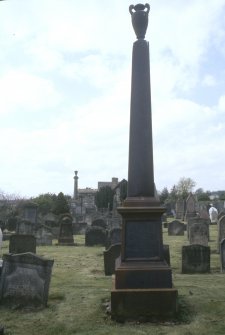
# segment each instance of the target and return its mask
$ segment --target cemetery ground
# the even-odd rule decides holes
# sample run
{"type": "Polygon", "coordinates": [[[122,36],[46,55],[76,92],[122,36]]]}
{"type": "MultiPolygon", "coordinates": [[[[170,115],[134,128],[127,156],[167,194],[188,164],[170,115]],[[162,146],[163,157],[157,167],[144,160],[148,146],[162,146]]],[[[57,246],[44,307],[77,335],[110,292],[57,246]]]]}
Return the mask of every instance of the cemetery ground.
{"type": "MultiPolygon", "coordinates": [[[[179,314],[172,320],[153,320],[149,322],[131,321],[123,323],[112,321],[107,311],[108,302],[112,285],[112,277],[104,275],[103,246],[88,247],[84,246],[84,235],[74,236],[76,246],[56,246],[56,239],[52,246],[37,246],[37,255],[50,259],[54,259],[54,262],[49,294],[48,307],[43,309],[10,308],[3,305],[0,306],[0,325],[5,327],[5,335],[63,335],[81,334],[104,335],[116,335],[120,334],[139,335],[147,334],[200,335],[225,334],[225,273],[220,273],[220,259],[217,250],[217,225],[210,226],[211,272],[207,274],[181,274],[181,249],[183,245],[188,245],[187,235],[181,236],[168,236],[167,229],[163,229],[164,244],[170,244],[170,256],[174,286],[178,289],[179,303],[179,314]]],[[[4,241],[2,253],[8,253],[8,242],[4,241]]]]}

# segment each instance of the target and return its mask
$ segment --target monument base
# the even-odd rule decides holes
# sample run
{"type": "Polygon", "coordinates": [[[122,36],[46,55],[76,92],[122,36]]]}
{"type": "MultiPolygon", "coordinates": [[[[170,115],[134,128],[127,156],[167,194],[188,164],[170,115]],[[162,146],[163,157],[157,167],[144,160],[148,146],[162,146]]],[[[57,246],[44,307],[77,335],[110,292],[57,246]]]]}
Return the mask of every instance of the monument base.
{"type": "Polygon", "coordinates": [[[143,320],[147,321],[155,317],[160,319],[174,317],[178,309],[178,293],[177,289],[173,288],[140,289],[115,289],[115,281],[113,284],[113,288],[111,292],[111,318],[116,321],[135,320],[143,320]]]}

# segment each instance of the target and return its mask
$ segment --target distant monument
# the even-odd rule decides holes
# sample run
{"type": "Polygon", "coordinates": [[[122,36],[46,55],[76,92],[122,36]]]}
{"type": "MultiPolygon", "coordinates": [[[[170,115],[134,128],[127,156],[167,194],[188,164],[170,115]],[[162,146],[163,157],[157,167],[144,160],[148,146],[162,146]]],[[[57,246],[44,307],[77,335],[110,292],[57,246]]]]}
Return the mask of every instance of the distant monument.
{"type": "Polygon", "coordinates": [[[115,279],[111,293],[111,318],[117,320],[147,318],[154,316],[161,317],[174,315],[177,310],[177,292],[172,283],[172,271],[164,257],[162,235],[162,216],[166,209],[161,206],[155,190],[153,166],[153,155],[151,109],[150,75],[149,54],[149,45],[145,38],[148,22],[149,4],[138,4],[135,6],[131,5],[129,9],[137,39],[133,46],[132,67],[131,103],[130,112],[130,132],[128,178],[128,184],[127,197],[124,201],[123,206],[118,208],[118,212],[122,215],[122,235],[121,258],[116,262],[115,279]]]}

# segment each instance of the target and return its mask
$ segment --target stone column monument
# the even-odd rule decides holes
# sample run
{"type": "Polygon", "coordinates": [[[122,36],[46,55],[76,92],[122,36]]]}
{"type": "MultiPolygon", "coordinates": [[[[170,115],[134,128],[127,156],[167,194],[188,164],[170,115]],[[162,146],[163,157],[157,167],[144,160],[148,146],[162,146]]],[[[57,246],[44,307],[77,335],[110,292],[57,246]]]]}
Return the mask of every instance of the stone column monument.
{"type": "Polygon", "coordinates": [[[117,208],[122,217],[122,237],[121,256],[116,263],[115,278],[111,295],[111,315],[113,319],[127,319],[148,318],[154,316],[165,317],[174,315],[177,310],[177,292],[172,283],[172,272],[163,255],[162,227],[162,215],[166,209],[161,206],[155,190],[154,177],[151,108],[150,74],[149,55],[149,45],[145,38],[148,22],[149,4],[138,4],[135,6],[131,5],[129,9],[132,19],[132,23],[137,39],[133,45],[130,120],[129,158],[128,175],[128,193],[122,207],[117,208]]]}
{"type": "Polygon", "coordinates": [[[76,201],[78,197],[78,178],[79,178],[77,174],[78,174],[78,171],[74,171],[75,174],[74,179],[74,200],[76,201]]]}

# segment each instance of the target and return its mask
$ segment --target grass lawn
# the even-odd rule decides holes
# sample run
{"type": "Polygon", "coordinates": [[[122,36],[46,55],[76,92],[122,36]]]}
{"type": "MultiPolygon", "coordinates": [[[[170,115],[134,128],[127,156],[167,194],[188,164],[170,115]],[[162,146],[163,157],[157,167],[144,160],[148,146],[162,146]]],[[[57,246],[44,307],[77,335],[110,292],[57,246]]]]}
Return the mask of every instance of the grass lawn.
{"type": "MultiPolygon", "coordinates": [[[[112,278],[104,276],[103,259],[103,247],[84,247],[84,236],[73,236],[78,246],[68,247],[56,246],[56,239],[53,246],[43,247],[37,247],[37,254],[49,259],[54,259],[54,263],[49,295],[48,307],[42,310],[16,309],[0,306],[0,324],[5,327],[5,335],[70,335],[74,334],[109,335],[125,334],[132,335],[156,334],[161,335],[206,335],[225,334],[225,274],[220,273],[220,263],[219,256],[216,252],[217,246],[217,226],[210,226],[211,268],[211,273],[207,274],[191,275],[181,274],[181,251],[182,245],[188,245],[186,231],[184,236],[168,236],[166,228],[163,233],[164,244],[169,244],[174,286],[178,289],[180,311],[178,319],[162,323],[150,322],[146,323],[128,322],[121,324],[111,320],[105,306],[110,297],[112,278]]],[[[3,243],[2,253],[8,253],[8,242],[3,243]]]]}

